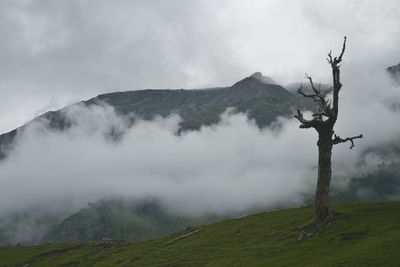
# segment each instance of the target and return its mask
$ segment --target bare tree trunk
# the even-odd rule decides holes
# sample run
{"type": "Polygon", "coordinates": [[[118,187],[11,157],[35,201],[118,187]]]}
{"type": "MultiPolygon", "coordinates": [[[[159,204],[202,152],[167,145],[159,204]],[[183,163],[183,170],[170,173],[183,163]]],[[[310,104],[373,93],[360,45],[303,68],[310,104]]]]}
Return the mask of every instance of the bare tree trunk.
{"type": "Polygon", "coordinates": [[[295,116],[300,122],[300,128],[304,129],[313,128],[319,133],[318,147],[319,151],[318,172],[318,177],[316,193],[314,205],[315,205],[315,218],[314,222],[317,224],[327,224],[332,218],[329,207],[329,190],[332,172],[331,168],[332,146],[341,143],[351,142],[350,150],[354,147],[354,139],[364,138],[362,134],[352,137],[342,138],[334,133],[334,127],[338,117],[339,105],[339,93],[342,87],[340,79],[340,64],[346,48],[346,37],[344,37],[342,51],[338,57],[333,57],[329,51],[327,60],[332,69],[333,87],[333,101],[326,99],[326,94],[321,93],[321,87],[315,85],[311,76],[306,75],[311,87],[311,93],[304,92],[301,85],[297,92],[304,97],[313,99],[317,104],[317,109],[313,114],[313,119],[305,119],[300,109],[295,116]]]}
{"type": "Polygon", "coordinates": [[[330,220],[331,216],[329,208],[329,190],[331,178],[331,166],[332,144],[331,137],[332,139],[332,130],[329,129],[325,130],[325,129],[319,133],[318,147],[319,151],[318,172],[318,177],[316,193],[315,200],[315,219],[316,223],[326,223],[330,220]]]}

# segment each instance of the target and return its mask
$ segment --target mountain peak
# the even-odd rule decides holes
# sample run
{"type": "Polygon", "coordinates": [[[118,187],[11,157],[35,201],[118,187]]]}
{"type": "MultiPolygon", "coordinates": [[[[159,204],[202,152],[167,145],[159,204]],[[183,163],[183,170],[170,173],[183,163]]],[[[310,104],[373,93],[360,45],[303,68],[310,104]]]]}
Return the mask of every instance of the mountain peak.
{"type": "Polygon", "coordinates": [[[274,80],[271,77],[265,76],[260,72],[256,72],[254,73],[250,76],[248,77],[253,78],[265,84],[276,84],[274,80]]]}

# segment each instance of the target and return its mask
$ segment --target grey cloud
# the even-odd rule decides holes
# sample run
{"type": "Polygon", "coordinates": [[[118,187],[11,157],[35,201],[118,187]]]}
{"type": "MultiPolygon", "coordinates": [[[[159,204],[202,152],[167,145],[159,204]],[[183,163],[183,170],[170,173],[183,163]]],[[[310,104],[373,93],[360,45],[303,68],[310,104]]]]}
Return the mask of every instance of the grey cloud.
{"type": "Polygon", "coordinates": [[[301,80],[305,71],[323,79],[330,77],[323,59],[328,49],[336,49],[342,34],[349,34],[348,66],[378,65],[383,68],[400,60],[396,54],[399,43],[398,14],[399,6],[396,1],[351,1],[276,1],[258,0],[246,2],[236,0],[174,1],[79,1],[75,0],[55,1],[5,1],[0,3],[0,33],[3,37],[0,46],[0,106],[1,132],[15,128],[44,110],[54,109],[103,92],[145,88],[172,88],[228,85],[256,71],[261,71],[283,84],[301,80]]]}

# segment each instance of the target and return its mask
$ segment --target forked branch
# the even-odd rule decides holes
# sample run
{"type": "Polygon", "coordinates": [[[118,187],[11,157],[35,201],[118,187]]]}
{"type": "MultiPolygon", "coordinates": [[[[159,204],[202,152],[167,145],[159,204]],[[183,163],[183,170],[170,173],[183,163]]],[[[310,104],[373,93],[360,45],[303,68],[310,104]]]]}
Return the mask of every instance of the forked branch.
{"type": "Polygon", "coordinates": [[[344,143],[350,141],[351,143],[350,149],[351,149],[355,146],[354,143],[354,139],[358,139],[363,138],[363,135],[361,134],[357,136],[350,137],[343,139],[337,135],[335,133],[334,138],[332,141],[332,144],[335,145],[340,143],[344,143]]]}
{"type": "Polygon", "coordinates": [[[302,112],[299,110],[297,110],[297,115],[293,116],[298,119],[300,123],[301,123],[300,128],[309,128],[316,127],[317,121],[315,119],[311,120],[304,119],[302,112]]]}
{"type": "Polygon", "coordinates": [[[338,64],[341,62],[346,48],[346,44],[347,38],[348,37],[344,36],[344,40],[341,52],[339,56],[340,57],[336,57],[332,58],[332,52],[331,50],[328,54],[328,58],[327,59],[328,63],[330,63],[332,67],[341,67],[338,64]]]}
{"type": "Polygon", "coordinates": [[[335,122],[337,118],[338,114],[339,96],[339,92],[341,89],[342,85],[340,81],[340,66],[339,64],[342,60],[346,47],[346,42],[347,38],[348,37],[344,36],[344,40],[341,53],[340,53],[339,57],[334,57],[332,60],[332,52],[329,52],[328,57],[328,61],[330,64],[332,69],[333,83],[333,105],[332,110],[333,115],[332,119],[334,123],[335,122]]]}
{"type": "Polygon", "coordinates": [[[303,96],[305,97],[312,98],[316,102],[325,102],[324,96],[322,94],[321,96],[320,85],[317,89],[315,86],[311,76],[305,74],[306,79],[308,79],[312,90],[314,92],[311,94],[306,94],[303,89],[303,85],[301,84],[300,88],[298,88],[298,93],[303,96]]]}
{"type": "MultiPolygon", "coordinates": [[[[302,84],[298,90],[298,94],[302,95],[304,97],[308,98],[312,98],[317,104],[317,109],[314,113],[313,115],[314,119],[319,121],[322,122],[323,120],[323,116],[325,116],[329,118],[333,115],[332,110],[330,105],[330,101],[325,100],[325,95],[321,94],[321,90],[320,86],[316,87],[311,76],[305,74],[306,79],[308,79],[313,93],[306,93],[304,92],[302,84]]],[[[307,128],[305,127],[300,127],[303,128],[307,128]]]]}

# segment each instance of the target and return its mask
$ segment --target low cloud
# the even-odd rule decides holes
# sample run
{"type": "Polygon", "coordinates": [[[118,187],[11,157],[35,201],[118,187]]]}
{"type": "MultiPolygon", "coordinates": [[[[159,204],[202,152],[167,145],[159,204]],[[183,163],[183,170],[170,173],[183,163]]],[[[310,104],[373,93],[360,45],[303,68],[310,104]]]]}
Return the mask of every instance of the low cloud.
{"type": "Polygon", "coordinates": [[[20,135],[16,149],[0,166],[0,174],[2,185],[0,210],[18,209],[34,203],[50,201],[54,199],[76,199],[82,205],[103,197],[125,197],[137,199],[157,198],[173,212],[190,214],[242,212],[250,208],[294,205],[301,203],[301,194],[309,190],[308,177],[313,166],[315,157],[314,136],[304,131],[298,131],[296,121],[280,119],[281,128],[260,130],[253,121],[249,121],[245,114],[234,114],[228,111],[222,116],[219,125],[203,127],[200,131],[187,132],[177,136],[180,119],[176,114],[166,118],[158,118],[152,121],[138,121],[128,129],[128,120],[117,115],[111,107],[106,105],[86,107],[78,105],[67,109],[64,113],[74,122],[72,127],[64,132],[49,130],[44,120],[31,125],[20,135]],[[118,142],[110,137],[110,129],[124,134],[118,142]]]}

